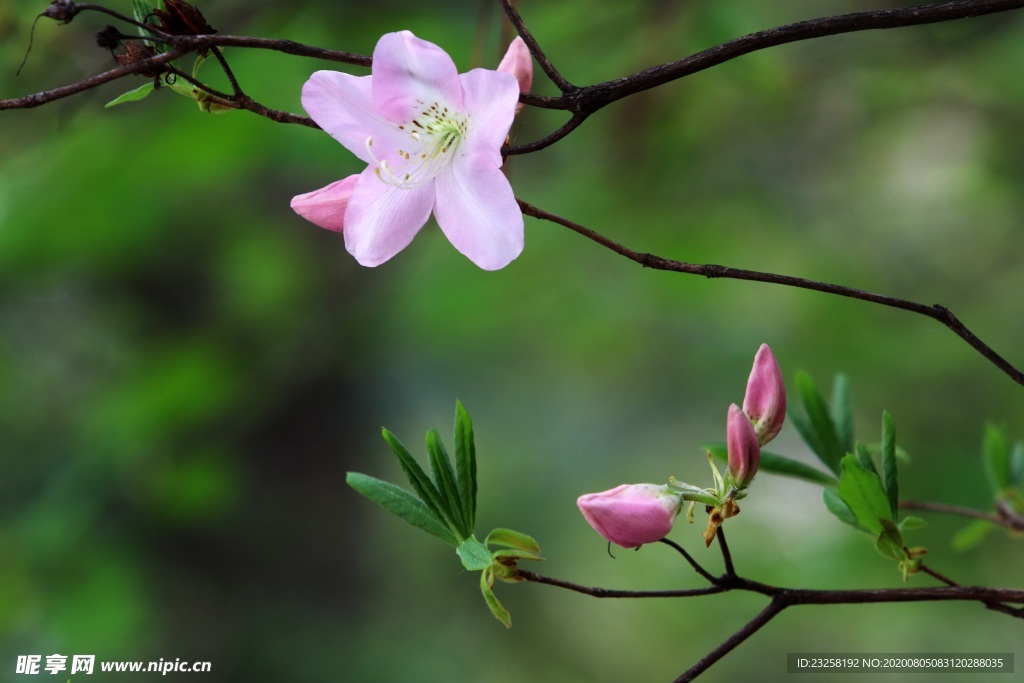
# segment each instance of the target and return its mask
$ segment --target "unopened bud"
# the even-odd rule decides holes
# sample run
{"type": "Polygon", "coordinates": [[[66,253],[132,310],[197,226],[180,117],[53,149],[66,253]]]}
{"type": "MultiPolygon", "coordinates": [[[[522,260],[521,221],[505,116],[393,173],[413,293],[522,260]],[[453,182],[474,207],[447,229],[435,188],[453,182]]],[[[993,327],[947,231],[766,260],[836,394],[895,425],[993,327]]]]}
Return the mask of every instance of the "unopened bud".
{"type": "Polygon", "coordinates": [[[731,404],[728,412],[727,425],[727,443],[729,471],[735,484],[741,487],[746,486],[754,477],[758,469],[760,454],[760,447],[757,434],[747,415],[735,404],[731,404]]]}
{"type": "Polygon", "coordinates": [[[624,484],[608,491],[583,495],[578,498],[577,504],[587,522],[604,538],[625,548],[634,548],[644,544],[658,541],[669,533],[682,504],[682,498],[663,485],[647,484],[624,484]]]}
{"type": "Polygon", "coordinates": [[[781,372],[773,354],[767,344],[762,344],[755,357],[753,367],[749,377],[742,409],[753,423],[759,444],[764,445],[773,439],[780,431],[785,418],[786,406],[786,396],[781,372]]]}

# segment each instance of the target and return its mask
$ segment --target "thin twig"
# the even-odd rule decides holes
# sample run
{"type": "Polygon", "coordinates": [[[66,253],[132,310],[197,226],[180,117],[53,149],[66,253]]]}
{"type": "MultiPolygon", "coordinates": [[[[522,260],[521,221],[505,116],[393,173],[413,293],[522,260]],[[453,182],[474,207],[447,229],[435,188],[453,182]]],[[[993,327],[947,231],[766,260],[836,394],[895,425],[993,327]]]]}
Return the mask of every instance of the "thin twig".
{"type": "Polygon", "coordinates": [[[504,10],[509,19],[523,39],[531,53],[547,76],[559,89],[564,94],[574,93],[580,89],[568,81],[552,64],[523,21],[511,0],[500,0],[504,10]]]}
{"type": "Polygon", "coordinates": [[[598,598],[682,598],[708,595],[723,592],[730,589],[722,586],[712,586],[694,589],[642,591],[630,590],[617,590],[586,586],[563,580],[545,576],[531,571],[519,569],[516,574],[521,579],[532,582],[551,585],[598,598]]]}
{"type": "Polygon", "coordinates": [[[661,538],[660,542],[671,547],[681,554],[693,568],[693,569],[710,583],[716,586],[719,582],[718,579],[705,570],[685,549],[673,541],[667,538],[661,538]]]}
{"type": "Polygon", "coordinates": [[[708,278],[721,278],[754,281],[806,289],[864,301],[916,313],[937,321],[955,333],[1014,381],[1024,386],[1024,374],[998,354],[971,331],[946,307],[939,305],[928,305],[839,285],[785,275],[746,270],[711,264],[694,264],[668,259],[651,254],[637,252],[577,223],[538,208],[522,200],[517,200],[524,214],[558,224],[582,235],[620,255],[645,267],[659,270],[704,276],[708,278]]]}
{"type": "Polygon", "coordinates": [[[716,535],[718,540],[724,563],[727,577],[737,577],[731,556],[722,526],[717,527],[716,535]]]}
{"type": "Polygon", "coordinates": [[[936,512],[983,520],[1017,531],[1024,531],[1024,515],[1020,515],[1005,507],[1000,507],[998,513],[993,513],[949,504],[920,501],[900,501],[900,508],[904,509],[936,512]]]}

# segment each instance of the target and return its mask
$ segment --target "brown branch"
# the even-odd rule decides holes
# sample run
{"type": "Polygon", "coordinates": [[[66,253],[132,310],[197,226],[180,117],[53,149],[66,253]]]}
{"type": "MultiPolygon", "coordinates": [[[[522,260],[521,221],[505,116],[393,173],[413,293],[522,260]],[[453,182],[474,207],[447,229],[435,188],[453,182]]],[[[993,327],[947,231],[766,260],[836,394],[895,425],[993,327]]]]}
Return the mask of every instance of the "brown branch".
{"type": "Polygon", "coordinates": [[[652,254],[636,252],[592,230],[574,222],[538,208],[522,200],[517,200],[524,214],[560,225],[574,231],[616,253],[647,268],[703,276],[709,278],[721,278],[754,281],[812,290],[847,298],[852,298],[919,314],[937,321],[955,333],[1014,381],[1024,386],[1024,374],[992,349],[971,331],[946,307],[939,305],[927,305],[916,302],[830,283],[784,275],[740,269],[714,264],[694,264],[668,259],[652,254]]]}
{"type": "Polygon", "coordinates": [[[520,36],[526,44],[534,58],[548,77],[564,94],[576,92],[580,90],[563,77],[550,61],[526,26],[511,0],[500,0],[506,14],[520,36]]]}
{"type": "Polygon", "coordinates": [[[961,586],[932,570],[923,568],[926,572],[951,585],[919,588],[865,589],[794,589],[767,585],[729,574],[715,581],[715,585],[701,589],[643,591],[617,590],[586,586],[520,569],[517,576],[526,581],[550,585],[597,598],[687,598],[737,590],[761,593],[772,598],[768,606],[679,677],[675,683],[691,681],[759,630],[787,607],[802,605],[865,604],[943,601],[961,601],[980,602],[988,608],[1019,618],[1024,618],[1024,608],[1015,608],[1006,603],[1024,604],[1024,590],[1018,589],[961,586]]]}
{"type": "Polygon", "coordinates": [[[176,49],[168,52],[113,69],[65,86],[20,97],[0,100],[0,110],[32,108],[85,91],[126,76],[147,71],[156,66],[162,66],[184,55],[188,52],[176,49]]]}
{"type": "MultiPolygon", "coordinates": [[[[803,21],[751,33],[676,61],[649,68],[631,75],[605,82],[566,91],[560,84],[563,96],[550,98],[521,99],[525,103],[546,108],[565,109],[585,118],[611,103],[639,92],[651,89],[760,50],[789,43],[852,32],[896,28],[955,20],[1014,10],[1024,7],[1024,0],[954,0],[946,2],[903,8],[852,13],[803,21]]],[[[508,148],[503,153],[513,155],[537,151],[564,137],[553,134],[535,142],[508,148]]]]}
{"type": "Polygon", "coordinates": [[[676,679],[674,683],[689,683],[719,660],[765,625],[787,606],[774,598],[766,608],[726,640],[702,658],[692,667],[676,679]]]}

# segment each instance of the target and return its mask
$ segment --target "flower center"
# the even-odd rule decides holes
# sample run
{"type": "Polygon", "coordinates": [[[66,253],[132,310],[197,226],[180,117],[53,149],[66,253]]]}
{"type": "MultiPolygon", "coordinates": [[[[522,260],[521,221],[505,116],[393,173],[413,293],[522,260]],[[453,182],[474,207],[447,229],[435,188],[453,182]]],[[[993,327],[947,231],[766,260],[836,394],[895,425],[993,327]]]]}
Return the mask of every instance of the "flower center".
{"type": "Polygon", "coordinates": [[[432,180],[448,165],[455,154],[467,130],[468,117],[464,114],[453,112],[448,107],[435,102],[425,109],[409,123],[397,125],[398,131],[406,135],[408,142],[395,153],[394,158],[379,159],[372,150],[373,138],[369,137],[366,142],[366,149],[374,164],[377,177],[387,184],[406,189],[418,187],[432,180]]]}

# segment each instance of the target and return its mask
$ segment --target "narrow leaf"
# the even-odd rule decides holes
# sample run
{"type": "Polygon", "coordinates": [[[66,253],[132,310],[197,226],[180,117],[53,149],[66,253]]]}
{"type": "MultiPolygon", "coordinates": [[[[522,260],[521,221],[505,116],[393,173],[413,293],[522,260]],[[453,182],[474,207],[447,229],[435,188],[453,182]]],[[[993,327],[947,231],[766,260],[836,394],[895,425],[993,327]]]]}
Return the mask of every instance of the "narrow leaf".
{"type": "Polygon", "coordinates": [[[481,542],[471,536],[461,542],[458,546],[456,551],[461,560],[464,567],[470,571],[479,571],[484,570],[491,566],[493,560],[491,552],[481,542]]]}
{"type": "Polygon", "coordinates": [[[436,430],[431,429],[426,436],[426,442],[428,450],[431,470],[435,485],[440,493],[450,514],[461,536],[467,539],[472,536],[472,529],[468,527],[463,515],[463,507],[460,499],[458,487],[448,454],[436,430]]]}
{"type": "Polygon", "coordinates": [[[857,518],[846,503],[841,499],[836,488],[830,487],[823,490],[823,501],[827,509],[840,520],[849,525],[861,531],[866,531],[857,521],[857,518]]]}
{"type": "Polygon", "coordinates": [[[154,82],[147,82],[147,83],[134,89],[124,93],[106,104],[104,108],[108,108],[129,102],[138,101],[143,99],[149,95],[154,89],[154,82]]]}
{"type": "Polygon", "coordinates": [[[907,516],[899,522],[898,526],[901,532],[923,528],[928,524],[923,518],[915,516],[907,516]]]}
{"type": "Polygon", "coordinates": [[[358,472],[348,472],[345,481],[354,489],[412,525],[429,533],[454,546],[458,543],[454,536],[439,518],[418,498],[408,491],[388,482],[358,472]]]}
{"type": "Polygon", "coordinates": [[[1024,443],[1017,441],[1012,451],[1010,469],[1010,480],[1011,486],[1019,488],[1024,488],[1024,443]]]}
{"type": "Polygon", "coordinates": [[[862,467],[854,455],[850,454],[841,459],[843,469],[838,488],[839,495],[856,517],[859,524],[874,535],[880,535],[883,530],[882,520],[893,520],[887,497],[877,474],[868,471],[862,467]]]}
{"type": "MultiPolygon", "coordinates": [[[[838,480],[833,476],[804,463],[786,457],[761,450],[758,470],[791,477],[826,486],[837,486],[838,480]]],[[[715,458],[723,462],[728,462],[728,452],[725,444],[710,444],[702,447],[712,453],[715,458]]]]}
{"type": "Polygon", "coordinates": [[[383,428],[382,432],[385,439],[398,459],[402,468],[415,491],[423,502],[453,531],[458,528],[447,509],[442,496],[426,474],[404,446],[389,430],[383,428]]]}
{"type": "MultiPolygon", "coordinates": [[[[841,446],[827,405],[810,375],[802,371],[797,374],[797,390],[808,420],[803,424],[803,429],[807,429],[815,435],[808,443],[826,466],[834,472],[840,473],[840,461],[845,452],[841,446]]],[[[798,429],[803,436],[803,430],[798,425],[798,429]]]]}
{"type": "Polygon", "coordinates": [[[955,551],[962,552],[968,550],[979,544],[986,537],[993,531],[998,528],[997,525],[986,520],[974,520],[954,534],[952,541],[952,546],[955,551]]]}
{"type": "Polygon", "coordinates": [[[509,613],[496,597],[491,587],[491,581],[489,580],[488,571],[484,570],[481,574],[481,581],[480,585],[483,596],[492,614],[507,628],[511,628],[511,618],[509,613]]]}
{"type": "Polygon", "coordinates": [[[540,549],[539,545],[535,539],[528,535],[510,529],[500,528],[496,528],[491,531],[486,538],[485,545],[497,545],[519,549],[534,553],[539,553],[540,549]]]}
{"type": "Polygon", "coordinates": [[[893,519],[898,519],[898,508],[899,496],[897,472],[896,441],[896,434],[893,420],[889,411],[883,411],[882,430],[882,466],[885,492],[888,498],[893,519]]]}
{"type": "Polygon", "coordinates": [[[987,424],[983,447],[985,473],[990,485],[993,494],[996,498],[1011,485],[1011,457],[1009,440],[1006,428],[992,424],[987,424]]]}
{"type": "Polygon", "coordinates": [[[853,417],[848,378],[845,374],[839,373],[834,380],[831,407],[831,416],[836,428],[836,432],[839,444],[844,453],[852,452],[854,447],[854,438],[853,417]]]}
{"type": "Polygon", "coordinates": [[[463,505],[463,513],[470,529],[475,528],[475,522],[477,491],[477,472],[474,436],[471,418],[461,402],[457,400],[454,432],[455,436],[456,467],[461,498],[463,505]]]}

